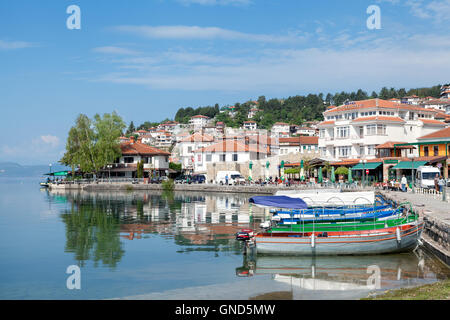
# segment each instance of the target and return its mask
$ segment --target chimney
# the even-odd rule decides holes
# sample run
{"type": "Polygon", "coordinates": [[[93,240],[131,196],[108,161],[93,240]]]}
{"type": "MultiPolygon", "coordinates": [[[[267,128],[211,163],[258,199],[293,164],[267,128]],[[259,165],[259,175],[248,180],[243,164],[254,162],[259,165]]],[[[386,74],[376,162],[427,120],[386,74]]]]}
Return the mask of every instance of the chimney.
{"type": "Polygon", "coordinates": [[[132,145],[135,141],[135,137],[134,136],[130,136],[130,141],[132,145]]]}

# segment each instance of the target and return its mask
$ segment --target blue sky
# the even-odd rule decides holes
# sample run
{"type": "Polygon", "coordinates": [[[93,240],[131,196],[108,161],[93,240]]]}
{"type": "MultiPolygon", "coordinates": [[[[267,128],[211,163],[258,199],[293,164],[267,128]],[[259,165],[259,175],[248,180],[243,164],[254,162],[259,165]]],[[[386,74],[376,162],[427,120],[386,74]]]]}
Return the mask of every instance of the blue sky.
{"type": "Polygon", "coordinates": [[[311,93],[349,91],[361,88],[369,92],[385,86],[400,88],[429,86],[450,81],[450,0],[347,0],[343,1],[327,0],[306,1],[290,0],[219,0],[47,1],[0,1],[0,161],[14,161],[24,164],[44,164],[57,161],[63,152],[67,132],[80,112],[90,116],[115,110],[128,122],[160,121],[166,118],[173,118],[178,108],[242,102],[264,95],[269,98],[311,93]],[[366,25],[368,5],[377,4],[381,10],[381,30],[369,30],[366,25]],[[69,30],[66,26],[68,5],[78,5],[81,10],[81,30],[69,30]]]}

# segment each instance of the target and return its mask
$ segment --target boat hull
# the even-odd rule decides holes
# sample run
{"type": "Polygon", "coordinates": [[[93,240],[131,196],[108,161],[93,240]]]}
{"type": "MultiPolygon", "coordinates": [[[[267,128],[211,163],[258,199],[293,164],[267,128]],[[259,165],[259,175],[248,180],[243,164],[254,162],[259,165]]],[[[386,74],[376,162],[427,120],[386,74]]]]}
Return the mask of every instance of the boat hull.
{"type": "Polygon", "coordinates": [[[293,234],[289,236],[284,236],[265,234],[255,236],[256,254],[291,255],[302,255],[306,256],[325,255],[363,255],[393,253],[405,252],[413,250],[418,244],[423,228],[423,222],[420,223],[416,222],[407,225],[399,226],[399,234],[396,233],[396,228],[379,229],[372,232],[356,233],[348,233],[326,237],[313,237],[297,237],[293,234]]]}

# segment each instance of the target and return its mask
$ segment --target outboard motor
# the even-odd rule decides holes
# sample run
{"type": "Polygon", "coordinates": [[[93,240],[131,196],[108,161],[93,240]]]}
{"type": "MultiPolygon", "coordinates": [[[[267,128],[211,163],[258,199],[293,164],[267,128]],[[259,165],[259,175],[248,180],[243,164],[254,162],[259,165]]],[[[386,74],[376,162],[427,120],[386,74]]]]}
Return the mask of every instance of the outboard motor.
{"type": "Polygon", "coordinates": [[[249,241],[250,239],[253,235],[253,230],[251,229],[242,229],[242,230],[236,233],[236,240],[241,241],[249,241]]]}

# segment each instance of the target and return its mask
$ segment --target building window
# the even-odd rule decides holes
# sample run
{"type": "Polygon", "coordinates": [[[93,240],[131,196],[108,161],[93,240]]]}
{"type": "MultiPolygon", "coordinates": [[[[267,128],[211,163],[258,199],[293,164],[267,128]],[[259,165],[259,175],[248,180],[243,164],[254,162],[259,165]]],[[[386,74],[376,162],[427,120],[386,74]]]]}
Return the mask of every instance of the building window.
{"type": "Polygon", "coordinates": [[[134,163],[134,157],[124,157],[124,163],[134,163]]]}
{"type": "Polygon", "coordinates": [[[319,134],[319,138],[323,139],[325,136],[325,130],[324,129],[320,129],[319,134]]]}
{"type": "Polygon", "coordinates": [[[211,162],[212,160],[212,155],[210,154],[206,154],[206,162],[211,162]]]}
{"type": "Polygon", "coordinates": [[[192,153],[192,148],[190,145],[187,150],[188,153],[192,153]]]}
{"type": "Polygon", "coordinates": [[[371,125],[367,125],[367,135],[376,135],[376,129],[377,129],[375,124],[371,125]]]}
{"type": "Polygon", "coordinates": [[[360,157],[364,157],[365,153],[365,147],[364,146],[360,146],[359,151],[360,157]]]}
{"type": "Polygon", "coordinates": [[[424,146],[424,156],[429,156],[429,147],[428,146],[424,146]]]}
{"type": "Polygon", "coordinates": [[[233,158],[232,156],[233,161],[238,161],[238,154],[233,154],[233,158]]]}
{"type": "Polygon", "coordinates": [[[438,156],[439,154],[439,146],[433,146],[433,148],[434,156],[438,156]]]}
{"type": "Polygon", "coordinates": [[[226,160],[226,154],[221,154],[220,156],[220,160],[221,162],[225,162],[226,160]]]}
{"type": "Polygon", "coordinates": [[[375,145],[369,145],[367,151],[368,149],[368,155],[375,155],[375,145]]]}
{"type": "Polygon", "coordinates": [[[344,138],[348,138],[349,134],[349,127],[337,127],[337,137],[341,139],[344,138]]]}
{"type": "Polygon", "coordinates": [[[343,146],[345,147],[338,147],[339,157],[349,157],[351,152],[351,147],[347,146],[343,146]]]}
{"type": "Polygon", "coordinates": [[[378,124],[377,127],[377,135],[386,135],[386,125],[380,124],[378,124]]]}

